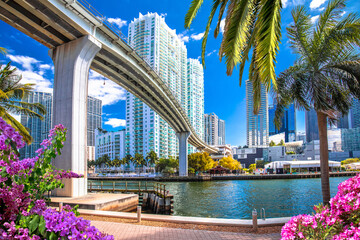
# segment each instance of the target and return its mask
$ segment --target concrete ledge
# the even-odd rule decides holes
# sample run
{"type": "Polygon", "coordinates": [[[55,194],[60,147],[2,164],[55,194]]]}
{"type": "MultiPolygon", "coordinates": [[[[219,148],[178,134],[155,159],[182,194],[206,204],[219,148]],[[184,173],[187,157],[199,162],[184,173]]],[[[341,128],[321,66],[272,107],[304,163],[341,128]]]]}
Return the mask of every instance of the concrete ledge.
{"type": "MultiPolygon", "coordinates": [[[[238,227],[243,226],[252,227],[252,220],[229,219],[213,218],[192,217],[178,216],[159,215],[149,214],[142,214],[141,216],[142,220],[155,221],[168,222],[188,224],[214,225],[219,226],[231,226],[238,227]]],[[[101,211],[91,210],[79,209],[80,215],[96,216],[105,217],[120,218],[133,219],[137,219],[136,213],[115,212],[109,211],[101,211]]],[[[265,220],[258,219],[258,227],[275,226],[282,226],[290,220],[290,217],[286,217],[282,218],[269,218],[265,220]]]]}
{"type": "Polygon", "coordinates": [[[79,209],[97,210],[114,211],[122,211],[133,210],[137,208],[138,202],[138,194],[105,194],[102,193],[98,194],[88,194],[82,197],[73,198],[67,197],[51,197],[51,202],[50,206],[57,207],[61,201],[65,205],[69,205],[73,207],[76,205],[79,205],[79,209]]]}

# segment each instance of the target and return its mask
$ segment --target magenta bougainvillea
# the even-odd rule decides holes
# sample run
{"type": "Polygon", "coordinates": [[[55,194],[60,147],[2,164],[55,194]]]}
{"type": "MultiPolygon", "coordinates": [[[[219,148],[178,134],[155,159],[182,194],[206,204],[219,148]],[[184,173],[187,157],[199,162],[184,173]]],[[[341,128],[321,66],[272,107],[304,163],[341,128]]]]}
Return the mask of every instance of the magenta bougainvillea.
{"type": "Polygon", "coordinates": [[[330,206],[324,206],[320,205],[314,207],[315,214],[311,215],[300,215],[292,217],[291,219],[282,229],[281,235],[283,240],[292,239],[321,239],[344,240],[356,240],[360,239],[360,173],[358,175],[343,182],[338,187],[338,193],[330,201],[330,206]]]}
{"type": "Polygon", "coordinates": [[[96,239],[113,239],[113,237],[102,233],[97,229],[90,225],[90,221],[85,220],[77,216],[77,211],[67,206],[61,211],[57,211],[54,209],[48,208],[46,203],[50,200],[45,197],[47,192],[63,186],[61,179],[66,178],[78,178],[83,176],[70,171],[65,171],[61,169],[57,169],[52,166],[51,162],[56,156],[61,154],[61,150],[66,139],[66,129],[63,125],[58,125],[50,131],[49,138],[44,140],[41,144],[42,147],[36,151],[37,156],[33,158],[19,159],[19,149],[25,146],[21,136],[9,125],[0,117],[0,239],[96,239]]]}

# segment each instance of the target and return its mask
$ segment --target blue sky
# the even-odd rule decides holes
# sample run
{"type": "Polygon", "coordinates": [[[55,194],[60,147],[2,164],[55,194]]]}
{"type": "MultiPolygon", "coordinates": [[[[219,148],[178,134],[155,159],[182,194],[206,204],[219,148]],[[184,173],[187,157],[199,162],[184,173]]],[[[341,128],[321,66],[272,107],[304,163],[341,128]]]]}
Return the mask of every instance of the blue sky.
{"type": "MultiPolygon", "coordinates": [[[[246,145],[246,115],[245,82],[239,87],[238,70],[234,71],[231,77],[225,74],[226,69],[224,63],[220,62],[217,55],[222,35],[215,39],[212,34],[208,39],[206,63],[206,68],[204,72],[205,84],[205,113],[213,112],[226,121],[226,143],[234,145],[246,145]]],[[[107,18],[119,27],[127,36],[127,26],[133,19],[138,17],[139,13],[156,12],[165,16],[165,20],[169,27],[175,30],[184,40],[188,50],[188,58],[198,58],[201,54],[201,37],[204,30],[212,1],[206,0],[204,5],[200,10],[198,16],[193,23],[190,30],[184,30],[184,18],[191,0],[176,1],[168,0],[107,0],[106,2],[97,0],[86,0],[107,18]]],[[[48,53],[48,49],[39,43],[0,20],[0,46],[8,49],[8,56],[0,56],[0,61],[4,63],[11,60],[23,77],[23,81],[37,83],[37,90],[51,92],[53,79],[53,65],[48,53]]],[[[103,129],[114,130],[121,128],[125,125],[125,90],[94,72],[90,72],[89,87],[89,95],[103,99],[103,129]]],[[[295,57],[291,52],[287,41],[285,28],[291,21],[291,11],[294,6],[300,4],[308,7],[314,22],[329,0],[283,0],[284,6],[282,13],[282,42],[277,58],[276,73],[278,74],[294,63],[295,57]]],[[[360,7],[360,1],[356,0],[347,1],[346,13],[359,11],[360,7]]],[[[304,131],[304,112],[297,112],[297,131],[304,131]]],[[[244,73],[243,80],[247,80],[248,70],[246,65],[244,73]]]]}

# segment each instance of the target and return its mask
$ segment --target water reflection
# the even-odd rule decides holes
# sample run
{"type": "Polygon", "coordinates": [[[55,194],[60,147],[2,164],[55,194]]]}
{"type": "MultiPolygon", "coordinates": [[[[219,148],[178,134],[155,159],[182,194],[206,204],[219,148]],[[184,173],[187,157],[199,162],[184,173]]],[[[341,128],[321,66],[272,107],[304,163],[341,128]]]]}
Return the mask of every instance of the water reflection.
{"type": "MultiPolygon", "coordinates": [[[[300,214],[313,212],[313,205],[322,202],[320,179],[291,179],[289,180],[258,180],[254,181],[246,180],[222,181],[200,182],[171,182],[166,183],[167,188],[174,197],[174,215],[208,217],[231,218],[251,218],[251,209],[256,208],[259,212],[261,208],[266,208],[266,217],[285,217],[300,214]]],[[[342,177],[340,178],[330,178],[331,196],[336,194],[338,184],[349,177],[342,177]]]]}

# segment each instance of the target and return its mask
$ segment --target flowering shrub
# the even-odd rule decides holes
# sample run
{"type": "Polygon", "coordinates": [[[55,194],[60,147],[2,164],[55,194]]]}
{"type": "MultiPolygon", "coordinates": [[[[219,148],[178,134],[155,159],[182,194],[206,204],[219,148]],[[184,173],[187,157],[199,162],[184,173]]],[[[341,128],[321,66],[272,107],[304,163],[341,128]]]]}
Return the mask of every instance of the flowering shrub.
{"type": "Polygon", "coordinates": [[[0,117],[0,239],[110,239],[114,238],[111,236],[107,236],[98,231],[95,227],[90,226],[90,222],[76,216],[77,214],[76,210],[66,206],[63,211],[59,212],[47,207],[45,202],[50,200],[45,197],[47,192],[63,186],[61,179],[66,178],[78,178],[83,176],[72,172],[54,168],[50,163],[56,156],[61,154],[61,150],[66,139],[66,129],[63,125],[58,125],[50,131],[49,138],[44,140],[41,144],[42,147],[36,151],[37,156],[33,158],[19,159],[18,149],[22,148],[25,144],[18,133],[0,117]]]}
{"type": "Polygon", "coordinates": [[[324,206],[320,205],[314,207],[315,214],[311,215],[300,215],[292,217],[290,221],[282,228],[281,234],[283,239],[326,239],[341,240],[350,239],[354,240],[360,238],[360,173],[358,175],[343,182],[338,187],[338,192],[335,197],[330,200],[330,206],[324,206]]]}

